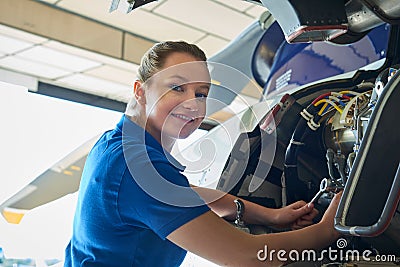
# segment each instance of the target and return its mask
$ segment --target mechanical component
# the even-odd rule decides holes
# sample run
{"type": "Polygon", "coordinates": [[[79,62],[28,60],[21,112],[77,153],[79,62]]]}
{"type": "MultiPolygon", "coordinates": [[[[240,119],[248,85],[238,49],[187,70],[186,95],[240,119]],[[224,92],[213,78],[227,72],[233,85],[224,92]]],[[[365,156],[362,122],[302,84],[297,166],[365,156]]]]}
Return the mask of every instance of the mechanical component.
{"type": "Polygon", "coordinates": [[[337,179],[334,174],[334,168],[335,166],[340,175],[340,179],[344,185],[346,181],[345,166],[346,168],[346,157],[338,151],[337,155],[333,150],[329,148],[327,151],[326,155],[328,168],[329,174],[332,179],[337,179]]]}
{"type": "Polygon", "coordinates": [[[335,114],[328,119],[325,124],[325,128],[324,140],[325,146],[333,151],[339,152],[339,150],[341,154],[347,155],[353,151],[353,146],[356,140],[354,133],[351,127],[351,124],[347,127],[339,122],[340,118],[340,113],[335,111],[335,114]]]}
{"type": "Polygon", "coordinates": [[[320,188],[316,195],[313,197],[309,203],[314,203],[325,193],[331,193],[329,192],[337,193],[344,188],[344,186],[340,181],[332,179],[327,178],[323,178],[325,179],[322,179],[320,184],[320,188]]]}
{"type": "Polygon", "coordinates": [[[338,111],[326,121],[325,134],[325,143],[327,148],[331,148],[338,153],[343,154],[347,157],[349,153],[357,150],[357,147],[354,147],[354,143],[359,145],[366,127],[366,122],[369,116],[371,106],[369,105],[370,91],[356,95],[347,102],[341,113],[338,111]]]}

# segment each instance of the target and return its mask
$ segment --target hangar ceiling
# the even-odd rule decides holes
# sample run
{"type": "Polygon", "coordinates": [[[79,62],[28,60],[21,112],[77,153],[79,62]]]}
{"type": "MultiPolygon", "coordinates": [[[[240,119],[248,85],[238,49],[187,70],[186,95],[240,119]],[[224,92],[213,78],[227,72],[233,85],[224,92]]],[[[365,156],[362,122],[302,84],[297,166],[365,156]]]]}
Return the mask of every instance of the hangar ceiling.
{"type": "MultiPolygon", "coordinates": [[[[0,80],[24,85],[33,91],[37,90],[38,81],[96,95],[119,101],[126,102],[131,91],[130,87],[135,77],[137,66],[143,53],[155,42],[163,40],[183,40],[197,44],[204,49],[209,58],[224,47],[241,32],[258,18],[266,10],[262,6],[238,0],[160,0],[141,7],[127,14],[125,5],[121,3],[119,9],[111,13],[108,12],[112,0],[17,0],[1,0],[0,5],[0,80]]],[[[258,96],[248,92],[247,96],[258,96]]]]}

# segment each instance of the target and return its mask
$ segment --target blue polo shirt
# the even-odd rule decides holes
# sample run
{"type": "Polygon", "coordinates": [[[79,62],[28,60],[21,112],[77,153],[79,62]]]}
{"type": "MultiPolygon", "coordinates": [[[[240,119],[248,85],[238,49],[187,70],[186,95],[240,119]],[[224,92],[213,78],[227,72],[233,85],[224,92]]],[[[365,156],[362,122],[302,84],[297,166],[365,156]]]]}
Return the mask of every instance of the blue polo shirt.
{"type": "Polygon", "coordinates": [[[169,234],[181,226],[209,210],[208,206],[204,202],[190,186],[185,176],[181,173],[184,169],[151,135],[124,115],[114,130],[104,133],[89,153],[82,175],[77,206],[75,214],[72,237],[66,249],[65,266],[116,266],[120,267],[129,266],[180,266],[187,252],[166,239],[169,234]]]}

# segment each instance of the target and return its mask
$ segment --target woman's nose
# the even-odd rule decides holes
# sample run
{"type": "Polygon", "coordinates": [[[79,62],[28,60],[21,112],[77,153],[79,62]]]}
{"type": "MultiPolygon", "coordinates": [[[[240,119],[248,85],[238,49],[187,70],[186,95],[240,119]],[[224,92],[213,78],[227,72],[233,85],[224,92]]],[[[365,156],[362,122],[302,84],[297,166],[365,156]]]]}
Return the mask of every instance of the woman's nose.
{"type": "Polygon", "coordinates": [[[198,101],[196,99],[194,95],[193,97],[187,98],[182,104],[183,107],[191,111],[198,111],[199,109],[198,105],[198,101]]]}

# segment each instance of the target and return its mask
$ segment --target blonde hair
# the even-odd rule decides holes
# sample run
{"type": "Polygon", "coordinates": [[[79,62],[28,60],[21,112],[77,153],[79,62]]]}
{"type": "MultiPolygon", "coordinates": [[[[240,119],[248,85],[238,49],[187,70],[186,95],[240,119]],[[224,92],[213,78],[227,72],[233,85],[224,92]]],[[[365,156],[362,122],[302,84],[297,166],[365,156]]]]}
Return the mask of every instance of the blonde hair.
{"type": "Polygon", "coordinates": [[[191,55],[200,61],[207,61],[206,56],[204,52],[197,46],[183,41],[167,41],[165,42],[157,43],[145,53],[141,60],[141,63],[138,70],[138,78],[140,81],[145,82],[153,76],[157,72],[162,68],[166,60],[171,53],[177,52],[186,53],[191,55]]]}

